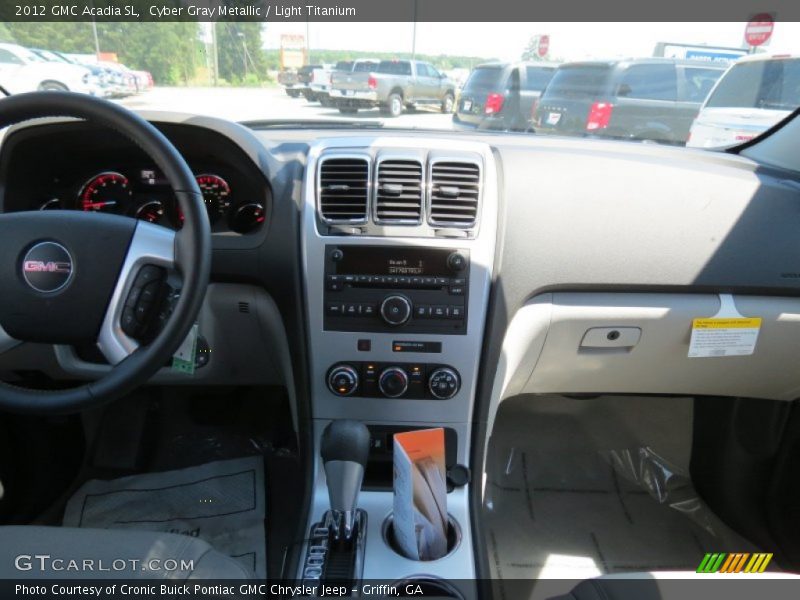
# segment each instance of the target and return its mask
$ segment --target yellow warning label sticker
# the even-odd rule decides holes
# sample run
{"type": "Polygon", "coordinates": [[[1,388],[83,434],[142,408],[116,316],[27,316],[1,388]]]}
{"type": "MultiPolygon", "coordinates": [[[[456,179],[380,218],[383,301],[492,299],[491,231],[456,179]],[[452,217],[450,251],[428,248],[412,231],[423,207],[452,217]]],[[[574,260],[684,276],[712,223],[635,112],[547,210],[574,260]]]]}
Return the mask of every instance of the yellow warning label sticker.
{"type": "Polygon", "coordinates": [[[698,318],[693,320],[693,329],[718,329],[741,328],[760,328],[762,319],[760,318],[698,318]]]}
{"type": "Polygon", "coordinates": [[[692,330],[688,356],[692,358],[734,356],[747,356],[753,354],[762,322],[762,318],[732,317],[720,317],[716,318],[699,318],[693,319],[692,330]]]}

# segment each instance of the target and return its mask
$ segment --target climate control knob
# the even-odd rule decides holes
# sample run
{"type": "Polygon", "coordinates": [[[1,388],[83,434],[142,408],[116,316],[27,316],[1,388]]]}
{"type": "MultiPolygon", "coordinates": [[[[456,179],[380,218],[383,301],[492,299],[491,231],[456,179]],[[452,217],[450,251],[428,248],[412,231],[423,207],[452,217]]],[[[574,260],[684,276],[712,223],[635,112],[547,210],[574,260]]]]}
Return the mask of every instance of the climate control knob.
{"type": "Polygon", "coordinates": [[[349,365],[344,364],[332,367],[328,374],[327,381],[328,387],[333,394],[340,396],[348,396],[353,394],[359,386],[359,378],[357,370],[349,365]]]}
{"type": "Polygon", "coordinates": [[[454,397],[458,392],[460,388],[460,378],[458,374],[454,369],[447,367],[441,367],[434,370],[430,375],[428,382],[428,389],[433,397],[444,400],[454,397]]]}
{"type": "Polygon", "coordinates": [[[394,326],[404,325],[412,315],[412,306],[411,302],[406,296],[395,294],[386,297],[380,305],[380,315],[387,324],[394,326]]]}
{"type": "Polygon", "coordinates": [[[390,398],[396,398],[405,394],[408,388],[408,375],[401,367],[388,367],[381,372],[378,382],[378,387],[383,395],[390,398]]]}

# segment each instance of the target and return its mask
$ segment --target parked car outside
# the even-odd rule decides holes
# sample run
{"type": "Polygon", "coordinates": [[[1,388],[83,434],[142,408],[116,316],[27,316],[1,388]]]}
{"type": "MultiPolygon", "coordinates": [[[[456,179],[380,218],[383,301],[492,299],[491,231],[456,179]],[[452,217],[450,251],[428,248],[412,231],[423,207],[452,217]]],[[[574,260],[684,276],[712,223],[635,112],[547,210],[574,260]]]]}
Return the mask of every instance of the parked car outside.
{"type": "Polygon", "coordinates": [[[314,70],[317,69],[323,68],[323,64],[311,64],[301,67],[297,72],[297,77],[298,83],[296,87],[300,94],[307,99],[314,96],[311,90],[311,82],[314,70]]]}
{"type": "Polygon", "coordinates": [[[720,79],[701,109],[692,126],[687,146],[708,148],[728,146],[745,142],[759,135],[788,116],[800,102],[800,56],[789,54],[764,54],[744,57],[731,66],[720,79]]]}
{"type": "Polygon", "coordinates": [[[329,93],[331,84],[331,75],[334,69],[334,65],[324,65],[312,70],[308,85],[308,90],[305,94],[306,99],[310,102],[319,102],[324,106],[330,105],[329,93]]]}
{"type": "Polygon", "coordinates": [[[75,65],[88,69],[91,73],[90,77],[90,81],[96,85],[98,89],[98,93],[92,94],[102,97],[110,96],[110,88],[105,71],[101,67],[94,65],[80,64],[69,59],[65,56],[58,52],[44,49],[34,48],[28,48],[33,52],[48,62],[75,65]]]}
{"type": "Polygon", "coordinates": [[[334,103],[330,96],[330,92],[333,82],[333,73],[337,72],[341,73],[368,72],[377,68],[380,59],[357,59],[337,62],[334,66],[313,70],[310,86],[310,90],[313,97],[306,96],[309,101],[319,101],[322,106],[333,106],[334,103]]]}
{"type": "Polygon", "coordinates": [[[725,69],[724,65],[698,61],[655,58],[564,63],[558,69],[533,110],[533,127],[537,133],[594,136],[685,145],[692,123],[708,93],[725,69]]]}
{"type": "Polygon", "coordinates": [[[285,69],[280,71],[277,77],[278,83],[283,86],[285,91],[288,96],[295,98],[299,97],[301,92],[298,88],[299,87],[298,74],[296,70],[292,69],[285,69]]]}
{"type": "Polygon", "coordinates": [[[540,62],[521,62],[519,63],[490,63],[477,66],[470,74],[461,91],[453,118],[454,127],[458,129],[485,129],[509,131],[529,130],[533,106],[549,82],[558,67],[556,63],[540,62]]]}
{"type": "Polygon", "coordinates": [[[126,67],[120,63],[112,61],[100,60],[93,54],[64,54],[67,58],[80,63],[97,66],[105,71],[107,80],[110,85],[110,96],[118,98],[128,96],[134,94],[138,91],[138,86],[136,76],[126,67]]]}
{"type": "Polygon", "coordinates": [[[139,92],[150,91],[154,86],[154,80],[151,73],[149,71],[141,70],[132,70],[131,73],[136,77],[137,87],[139,92]]]}
{"type": "Polygon", "coordinates": [[[374,71],[345,73],[334,72],[332,77],[331,96],[341,113],[355,113],[361,108],[380,108],[384,116],[397,117],[407,108],[423,105],[434,105],[444,113],[451,113],[454,107],[455,97],[455,84],[432,65],[421,61],[399,60],[382,60],[374,71]]]}
{"type": "Polygon", "coordinates": [[[48,61],[34,52],[16,44],[0,43],[0,79],[9,93],[13,94],[34,91],[71,91],[93,95],[100,95],[100,88],[98,83],[93,80],[89,69],[75,65],[48,61]]]}

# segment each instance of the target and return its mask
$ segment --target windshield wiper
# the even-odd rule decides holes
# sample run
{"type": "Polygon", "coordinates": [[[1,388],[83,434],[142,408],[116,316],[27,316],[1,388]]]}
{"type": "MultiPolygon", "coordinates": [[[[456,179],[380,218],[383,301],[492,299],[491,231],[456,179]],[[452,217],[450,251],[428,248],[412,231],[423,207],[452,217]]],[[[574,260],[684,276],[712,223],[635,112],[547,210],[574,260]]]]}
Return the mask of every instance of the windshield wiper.
{"type": "Polygon", "coordinates": [[[375,120],[363,121],[341,120],[317,120],[307,119],[303,120],[289,119],[279,119],[275,120],[266,120],[246,121],[241,123],[252,129],[296,129],[300,128],[321,129],[379,129],[384,127],[383,122],[375,120]]]}

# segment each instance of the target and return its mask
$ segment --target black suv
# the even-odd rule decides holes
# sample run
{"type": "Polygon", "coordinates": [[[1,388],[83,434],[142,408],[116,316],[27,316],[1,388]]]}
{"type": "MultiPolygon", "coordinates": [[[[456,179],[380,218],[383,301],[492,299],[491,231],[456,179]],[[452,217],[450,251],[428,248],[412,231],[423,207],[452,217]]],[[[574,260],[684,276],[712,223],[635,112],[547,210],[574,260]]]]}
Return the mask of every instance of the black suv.
{"type": "Polygon", "coordinates": [[[533,125],[536,133],[553,133],[571,135],[591,135],[679,144],[686,143],[690,127],[708,93],[725,69],[725,65],[686,60],[650,58],[642,59],[564,63],[558,69],[533,110],[533,125]]]}
{"type": "Polygon", "coordinates": [[[461,92],[453,118],[453,123],[456,128],[507,130],[514,131],[529,129],[531,111],[536,100],[545,88],[555,72],[558,65],[542,62],[525,62],[523,63],[493,63],[480,65],[471,72],[461,92]]]}

